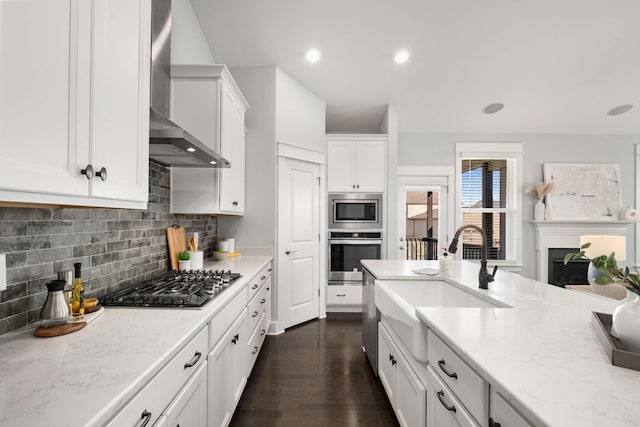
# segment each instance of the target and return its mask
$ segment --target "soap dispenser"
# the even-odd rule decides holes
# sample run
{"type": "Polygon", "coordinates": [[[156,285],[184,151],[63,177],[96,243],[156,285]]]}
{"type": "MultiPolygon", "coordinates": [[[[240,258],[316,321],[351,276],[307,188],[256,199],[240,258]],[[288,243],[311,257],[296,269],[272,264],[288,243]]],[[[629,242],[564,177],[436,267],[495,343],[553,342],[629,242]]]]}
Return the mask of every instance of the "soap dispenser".
{"type": "Polygon", "coordinates": [[[453,261],[453,257],[448,253],[446,249],[443,249],[443,251],[442,255],[438,258],[439,264],[439,272],[443,274],[448,274],[451,270],[452,265],[453,261]]]}

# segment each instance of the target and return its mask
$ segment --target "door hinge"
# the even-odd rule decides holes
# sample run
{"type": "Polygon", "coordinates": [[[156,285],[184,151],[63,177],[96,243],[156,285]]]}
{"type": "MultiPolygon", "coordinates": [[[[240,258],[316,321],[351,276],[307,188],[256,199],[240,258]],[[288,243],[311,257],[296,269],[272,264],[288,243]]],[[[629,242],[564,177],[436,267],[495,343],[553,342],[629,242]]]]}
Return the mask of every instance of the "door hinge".
{"type": "Polygon", "coordinates": [[[318,177],[316,178],[319,186],[321,185],[321,177],[318,177]]]}
{"type": "Polygon", "coordinates": [[[318,296],[320,296],[320,289],[318,289],[318,296]]]}
{"type": "Polygon", "coordinates": [[[319,243],[321,239],[321,235],[319,232],[318,234],[318,239],[319,243]]]}

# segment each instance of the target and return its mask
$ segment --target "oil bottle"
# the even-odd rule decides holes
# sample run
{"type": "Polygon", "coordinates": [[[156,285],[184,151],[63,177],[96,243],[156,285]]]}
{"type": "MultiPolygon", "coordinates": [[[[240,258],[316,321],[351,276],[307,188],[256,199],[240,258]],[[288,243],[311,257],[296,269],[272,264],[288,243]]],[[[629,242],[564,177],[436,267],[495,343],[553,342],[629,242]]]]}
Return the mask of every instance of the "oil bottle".
{"type": "Polygon", "coordinates": [[[74,263],[75,273],[75,278],[72,291],[72,307],[73,315],[77,316],[84,314],[84,287],[82,282],[81,269],[81,263],[74,263]]]}

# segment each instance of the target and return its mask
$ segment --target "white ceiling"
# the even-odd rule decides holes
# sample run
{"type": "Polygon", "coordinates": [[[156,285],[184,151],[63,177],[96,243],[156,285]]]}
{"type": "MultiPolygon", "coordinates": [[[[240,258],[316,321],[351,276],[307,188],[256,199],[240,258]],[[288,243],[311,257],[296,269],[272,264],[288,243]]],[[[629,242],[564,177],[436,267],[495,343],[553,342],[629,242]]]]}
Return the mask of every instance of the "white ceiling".
{"type": "Polygon", "coordinates": [[[640,134],[640,1],[635,0],[288,0],[191,0],[217,62],[232,66],[277,65],[327,102],[327,132],[377,132],[388,102],[397,104],[400,132],[640,134]],[[410,50],[412,57],[400,67],[392,61],[393,53],[402,48],[410,50]],[[303,55],[312,46],[322,51],[322,59],[316,64],[307,64],[303,55]],[[607,110],[622,104],[634,104],[635,108],[622,116],[606,116],[607,110]],[[505,110],[493,115],[482,114],[482,108],[493,102],[504,102],[505,110]]]}

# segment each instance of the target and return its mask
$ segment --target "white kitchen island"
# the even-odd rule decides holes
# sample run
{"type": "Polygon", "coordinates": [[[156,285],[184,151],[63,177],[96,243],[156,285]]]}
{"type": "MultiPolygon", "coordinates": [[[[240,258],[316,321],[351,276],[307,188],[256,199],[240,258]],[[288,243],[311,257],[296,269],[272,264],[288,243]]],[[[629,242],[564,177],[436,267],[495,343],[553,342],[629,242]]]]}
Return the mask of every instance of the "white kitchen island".
{"type": "MultiPolygon", "coordinates": [[[[483,295],[512,308],[416,307],[415,313],[428,329],[440,339],[509,403],[532,424],[540,426],[640,426],[640,372],[614,366],[609,361],[591,325],[592,310],[611,314],[618,302],[600,296],[558,288],[500,270],[487,290],[478,289],[478,264],[458,260],[449,275],[427,276],[415,274],[414,270],[426,268],[437,270],[437,261],[367,260],[362,263],[378,280],[402,280],[425,281],[424,286],[428,286],[428,280],[445,280],[466,287],[471,293],[483,295]]],[[[481,425],[489,425],[486,419],[477,421],[481,425]]]]}
{"type": "MultiPolygon", "coordinates": [[[[162,308],[128,308],[106,307],[103,315],[81,330],[71,334],[50,338],[33,337],[34,326],[11,332],[0,336],[0,426],[16,427],[49,426],[104,426],[134,399],[138,397],[145,386],[155,380],[168,364],[198,337],[204,337],[205,349],[194,360],[202,365],[206,360],[207,328],[210,340],[215,327],[223,327],[228,307],[237,301],[243,313],[252,286],[270,266],[271,256],[252,256],[217,262],[205,261],[205,269],[230,269],[243,275],[213,300],[200,309],[162,308]]],[[[158,396],[167,391],[161,387],[150,390],[152,401],[159,401],[158,396]]],[[[185,372],[189,366],[181,366],[194,357],[193,352],[187,354],[185,362],[179,361],[178,371],[185,372]]],[[[235,392],[215,385],[221,395],[235,392]]],[[[241,332],[241,342],[246,343],[248,328],[241,332]]],[[[160,413],[155,411],[149,425],[155,422],[160,413]]],[[[246,378],[250,369],[246,367],[242,370],[246,378]]],[[[134,425],[134,422],[118,425],[134,425]]]]}

